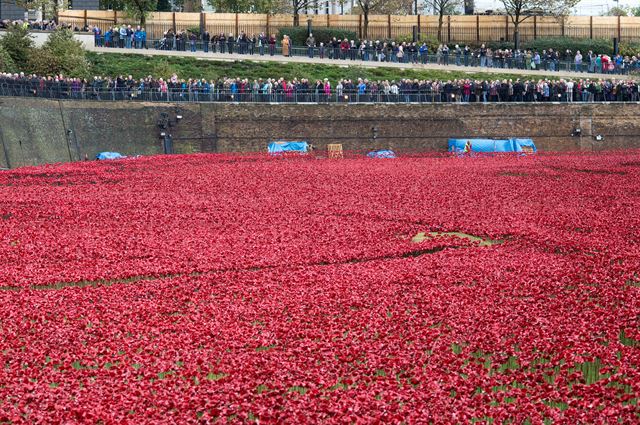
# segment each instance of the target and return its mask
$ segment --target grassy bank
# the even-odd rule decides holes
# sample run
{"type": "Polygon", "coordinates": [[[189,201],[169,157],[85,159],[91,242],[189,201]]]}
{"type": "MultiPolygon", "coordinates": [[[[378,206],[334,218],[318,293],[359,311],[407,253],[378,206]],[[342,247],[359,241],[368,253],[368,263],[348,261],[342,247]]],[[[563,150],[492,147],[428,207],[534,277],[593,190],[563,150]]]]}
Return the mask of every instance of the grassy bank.
{"type": "Polygon", "coordinates": [[[166,77],[175,73],[182,78],[197,78],[216,79],[222,77],[236,77],[252,79],[263,78],[305,78],[312,80],[328,78],[333,81],[343,78],[366,78],[376,80],[396,80],[404,78],[419,79],[437,79],[444,80],[461,78],[480,79],[538,79],[538,76],[527,76],[505,73],[491,73],[454,71],[401,69],[386,67],[373,68],[357,66],[243,61],[218,61],[179,57],[151,56],[128,54],[98,53],[88,52],[88,58],[91,63],[91,74],[108,76],[123,75],[132,75],[135,79],[149,75],[166,77]]]}

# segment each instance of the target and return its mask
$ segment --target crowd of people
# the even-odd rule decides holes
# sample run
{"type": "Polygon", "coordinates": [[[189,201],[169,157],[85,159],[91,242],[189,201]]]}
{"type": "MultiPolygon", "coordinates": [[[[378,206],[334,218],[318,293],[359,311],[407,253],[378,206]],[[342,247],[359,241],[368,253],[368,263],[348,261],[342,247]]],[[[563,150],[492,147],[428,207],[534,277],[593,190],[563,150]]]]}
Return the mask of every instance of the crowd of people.
{"type": "Polygon", "coordinates": [[[347,61],[368,61],[422,64],[433,63],[443,65],[472,66],[494,68],[557,71],[568,71],[624,75],[640,73],[640,53],[630,56],[601,54],[590,51],[546,49],[541,50],[497,48],[493,49],[483,43],[479,48],[468,45],[442,43],[431,47],[425,42],[402,42],[378,40],[354,40],[333,38],[329,40],[319,41],[311,33],[302,46],[294,46],[292,39],[286,35],[280,38],[274,34],[249,34],[242,31],[238,34],[226,33],[210,34],[207,30],[197,33],[187,30],[168,30],[160,40],[150,40],[144,27],[128,25],[111,26],[104,30],[97,26],[73,27],[67,24],[56,24],[54,20],[44,21],[0,21],[0,28],[10,25],[21,25],[29,29],[52,30],[62,27],[93,33],[95,46],[101,47],[141,49],[153,49],[227,54],[305,56],[347,61]]]}
{"type": "MultiPolygon", "coordinates": [[[[152,47],[163,50],[169,50],[214,53],[274,55],[279,54],[286,56],[299,55],[339,60],[387,62],[421,64],[434,63],[443,65],[472,66],[496,68],[586,72],[623,75],[640,72],[640,54],[632,56],[597,54],[592,51],[585,52],[569,50],[561,51],[551,49],[545,50],[493,49],[483,44],[477,48],[465,45],[443,43],[432,49],[424,42],[407,42],[337,39],[318,42],[311,33],[303,46],[294,46],[290,37],[284,35],[281,40],[274,34],[249,34],[242,32],[238,35],[222,33],[212,35],[206,30],[199,34],[185,30],[178,31],[168,30],[152,47]]],[[[129,26],[124,25],[119,27],[111,27],[103,34],[99,27],[93,27],[96,47],[147,48],[147,37],[144,28],[133,29],[129,26]]]]}
{"type": "Polygon", "coordinates": [[[371,102],[426,103],[435,102],[462,102],[466,103],[491,102],[639,102],[640,98],[637,81],[628,79],[612,80],[590,79],[562,80],[479,80],[463,79],[446,81],[406,79],[395,81],[377,81],[365,79],[342,79],[333,84],[328,79],[312,81],[305,79],[259,79],[223,78],[215,80],[197,79],[180,79],[176,74],[167,79],[150,77],[135,79],[130,76],[106,77],[96,76],[91,80],[67,77],[61,75],[45,77],[34,75],[0,73],[0,96],[22,96],[63,99],[168,101],[255,102],[318,102],[342,102],[346,103],[371,102]]]}
{"type": "Polygon", "coordinates": [[[69,24],[65,23],[57,23],[52,19],[50,20],[0,20],[0,29],[5,29],[11,26],[20,26],[26,29],[46,31],[52,31],[61,28],[68,28],[72,30],[77,32],[82,31],[88,32],[91,28],[87,26],[83,28],[75,27],[69,24]]]}

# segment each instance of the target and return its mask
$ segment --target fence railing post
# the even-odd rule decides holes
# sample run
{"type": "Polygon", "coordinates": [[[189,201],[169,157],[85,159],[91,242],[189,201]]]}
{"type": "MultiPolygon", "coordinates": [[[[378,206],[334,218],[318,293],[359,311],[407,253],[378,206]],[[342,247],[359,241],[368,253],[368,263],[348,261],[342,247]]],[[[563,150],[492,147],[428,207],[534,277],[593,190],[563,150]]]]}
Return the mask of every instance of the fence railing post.
{"type": "Polygon", "coordinates": [[[326,16],[326,27],[329,28],[330,26],[330,16],[332,15],[328,14],[326,16]]]}
{"type": "Polygon", "coordinates": [[[417,30],[418,42],[421,38],[421,16],[419,13],[417,16],[417,30]]]}
{"type": "Polygon", "coordinates": [[[534,40],[537,39],[537,15],[534,15],[534,23],[533,27],[534,33],[534,40]]]}
{"type": "Polygon", "coordinates": [[[237,37],[239,33],[239,15],[237,12],[235,15],[235,29],[234,36],[237,37]]]}
{"type": "Polygon", "coordinates": [[[447,17],[447,42],[451,42],[451,17],[449,14],[447,17]]]}
{"type": "Polygon", "coordinates": [[[362,38],[362,14],[359,14],[358,17],[358,36],[361,40],[362,38]]]}
{"type": "Polygon", "coordinates": [[[391,39],[392,37],[391,20],[391,16],[389,13],[388,18],[388,39],[391,39]]]}
{"type": "Polygon", "coordinates": [[[176,12],[173,12],[172,15],[172,28],[175,35],[176,29],[176,12]]]}
{"type": "Polygon", "coordinates": [[[589,26],[590,34],[589,38],[592,39],[593,39],[593,16],[590,16],[590,21],[589,26]]]}
{"type": "Polygon", "coordinates": [[[87,27],[88,25],[88,13],[86,8],[84,11],[84,27],[87,27]]]}
{"type": "Polygon", "coordinates": [[[114,17],[114,26],[117,25],[117,11],[115,10],[113,11],[114,17]]]}
{"type": "Polygon", "coordinates": [[[476,15],[476,41],[479,42],[480,42],[480,15],[476,15]]]}

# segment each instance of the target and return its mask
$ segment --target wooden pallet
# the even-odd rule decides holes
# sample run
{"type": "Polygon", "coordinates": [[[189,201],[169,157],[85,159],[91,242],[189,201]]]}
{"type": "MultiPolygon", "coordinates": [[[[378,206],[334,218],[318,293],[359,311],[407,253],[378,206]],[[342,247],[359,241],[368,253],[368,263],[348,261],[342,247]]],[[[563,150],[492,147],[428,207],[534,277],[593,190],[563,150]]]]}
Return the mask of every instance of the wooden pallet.
{"type": "Polygon", "coordinates": [[[342,144],[328,144],[327,147],[328,153],[328,157],[331,159],[342,159],[343,157],[343,151],[342,144]]]}

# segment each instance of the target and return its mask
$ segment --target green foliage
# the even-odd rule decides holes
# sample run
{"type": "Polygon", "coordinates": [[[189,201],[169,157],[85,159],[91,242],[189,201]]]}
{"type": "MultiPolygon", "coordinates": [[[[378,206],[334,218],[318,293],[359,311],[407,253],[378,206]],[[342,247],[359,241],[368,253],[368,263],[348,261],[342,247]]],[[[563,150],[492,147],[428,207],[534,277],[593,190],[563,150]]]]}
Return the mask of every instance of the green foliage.
{"type": "MultiPolygon", "coordinates": [[[[321,28],[313,28],[312,32],[318,44],[321,42],[326,43],[334,37],[338,39],[342,39],[346,38],[350,40],[357,40],[357,34],[353,31],[337,28],[328,28],[325,27],[321,28]]],[[[294,46],[304,46],[307,38],[307,26],[303,26],[299,27],[289,27],[279,28],[278,37],[279,42],[285,34],[289,36],[294,46]]]]}
{"type": "Polygon", "coordinates": [[[0,47],[9,55],[15,66],[19,69],[23,69],[26,67],[29,57],[34,45],[34,43],[28,32],[28,30],[21,26],[17,25],[12,25],[7,28],[7,32],[5,34],[0,40],[0,47]]]}
{"type": "MultiPolygon", "coordinates": [[[[429,52],[435,52],[438,47],[440,43],[435,36],[431,36],[421,35],[418,40],[418,44],[421,45],[424,41],[429,48],[429,52]]],[[[396,42],[401,43],[406,42],[408,43],[413,41],[413,36],[402,36],[395,39],[396,42]]]]}
{"type": "Polygon", "coordinates": [[[208,4],[213,7],[216,12],[233,13],[268,13],[272,11],[275,0],[207,0],[208,4]]]}
{"type": "Polygon", "coordinates": [[[198,26],[195,26],[187,28],[187,31],[194,34],[199,37],[200,35],[200,27],[198,26]]]}
{"type": "Polygon", "coordinates": [[[30,72],[42,75],[60,74],[77,77],[87,77],[89,73],[89,64],[86,58],[84,49],[79,41],[75,40],[72,32],[67,29],[58,29],[50,34],[44,45],[39,49],[35,49],[32,55],[30,55],[27,68],[30,72]]]}
{"type": "MultiPolygon", "coordinates": [[[[611,41],[607,39],[579,39],[567,37],[546,37],[521,43],[521,49],[527,49],[539,51],[553,49],[564,53],[568,49],[575,53],[578,49],[584,54],[591,50],[595,53],[602,53],[611,54],[613,49],[613,45],[611,41]]],[[[494,49],[501,48],[513,48],[513,42],[494,42],[492,43],[487,43],[487,46],[494,49]]]]}
{"type": "Polygon", "coordinates": [[[156,11],[163,12],[169,12],[172,10],[170,1],[168,0],[158,0],[156,8],[156,11]]]}
{"type": "Polygon", "coordinates": [[[609,16],[628,16],[629,12],[628,8],[617,6],[611,8],[605,13],[602,15],[609,16]]]}
{"type": "Polygon", "coordinates": [[[637,42],[626,42],[620,43],[619,47],[620,53],[621,55],[626,56],[632,57],[633,56],[640,57],[640,42],[635,41],[637,42]]]}
{"type": "Polygon", "coordinates": [[[0,46],[0,72],[15,72],[18,71],[12,58],[4,48],[0,46]]]}

